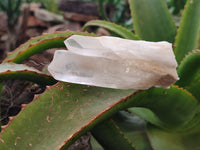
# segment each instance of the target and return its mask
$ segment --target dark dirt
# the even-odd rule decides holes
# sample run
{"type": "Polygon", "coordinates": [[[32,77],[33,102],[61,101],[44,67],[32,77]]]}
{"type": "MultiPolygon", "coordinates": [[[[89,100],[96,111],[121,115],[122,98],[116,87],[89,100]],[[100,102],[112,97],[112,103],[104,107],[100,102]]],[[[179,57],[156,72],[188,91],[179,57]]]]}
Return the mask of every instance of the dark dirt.
{"type": "MultiPolygon", "coordinates": [[[[23,104],[27,104],[30,103],[33,99],[35,94],[39,94],[43,92],[45,89],[45,87],[41,87],[38,85],[27,81],[19,80],[6,80],[8,81],[4,81],[4,85],[2,90],[1,107],[1,121],[2,125],[6,125],[7,124],[9,120],[9,116],[15,116],[20,112],[22,103],[23,104]]],[[[35,55],[31,57],[27,60],[22,63],[26,64],[28,66],[33,67],[41,71],[43,70],[45,66],[49,64],[52,59],[53,55],[53,53],[51,52],[43,52],[43,53],[35,55]]]]}
{"type": "Polygon", "coordinates": [[[31,102],[33,100],[34,94],[38,94],[43,92],[44,90],[45,89],[40,87],[40,86],[33,83],[20,80],[7,80],[9,81],[5,81],[4,84],[2,92],[1,105],[1,121],[2,125],[6,125],[9,121],[9,117],[11,116],[15,116],[20,112],[22,103],[23,104],[27,104],[31,102]]]}

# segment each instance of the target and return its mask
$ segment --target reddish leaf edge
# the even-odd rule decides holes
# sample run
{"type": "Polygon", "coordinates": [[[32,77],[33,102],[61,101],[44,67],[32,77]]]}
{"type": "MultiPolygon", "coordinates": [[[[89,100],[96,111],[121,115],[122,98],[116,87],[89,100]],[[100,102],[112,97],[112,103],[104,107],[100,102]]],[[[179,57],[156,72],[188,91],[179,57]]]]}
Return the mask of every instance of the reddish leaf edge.
{"type": "MultiPolygon", "coordinates": [[[[16,58],[20,56],[21,55],[22,55],[28,50],[35,47],[36,46],[40,45],[38,44],[44,44],[42,43],[48,42],[52,40],[65,39],[69,37],[70,36],[61,36],[63,37],[59,37],[47,39],[42,40],[37,43],[31,44],[26,48],[24,49],[19,51],[16,55],[16,56],[10,59],[8,59],[10,55],[3,61],[3,63],[8,62],[20,63],[16,58]]],[[[16,52],[18,50],[17,48],[16,52]]],[[[62,47],[57,47],[60,48],[62,47]]],[[[39,52],[35,53],[36,54],[39,52]]],[[[14,50],[13,52],[15,52],[14,50]]]]}
{"type": "Polygon", "coordinates": [[[0,81],[14,79],[24,80],[33,82],[43,86],[49,85],[53,85],[57,83],[58,81],[54,79],[51,75],[46,75],[48,74],[43,73],[36,69],[32,67],[27,66],[23,64],[7,63],[2,64],[0,65],[7,65],[7,64],[11,65],[15,65],[25,67],[25,69],[13,70],[8,69],[8,70],[5,71],[0,73],[0,81]]]}
{"type": "MultiPolygon", "coordinates": [[[[200,53],[200,49],[196,49],[196,50],[189,51],[183,58],[180,63],[180,64],[191,54],[196,53],[200,53]]],[[[179,65],[177,69],[178,70],[180,65],[179,65]]],[[[200,38],[200,37],[199,36],[199,38],[200,38]]]]}
{"type": "Polygon", "coordinates": [[[129,139],[125,134],[120,128],[117,124],[116,121],[115,121],[112,119],[110,119],[110,120],[119,132],[130,145],[132,145],[132,147],[136,149],[136,147],[129,139]]]}
{"type": "MultiPolygon", "coordinates": [[[[18,55],[24,55],[28,50],[37,46],[41,46],[39,45],[42,44],[46,42],[49,42],[53,40],[63,40],[63,42],[55,44],[55,46],[48,48],[60,48],[65,47],[64,42],[65,38],[66,39],[73,35],[79,35],[94,36],[98,36],[93,33],[83,32],[76,32],[68,31],[69,30],[62,32],[57,32],[49,34],[45,33],[40,36],[39,36],[32,38],[25,43],[20,45],[20,46],[10,53],[3,62],[3,63],[8,62],[21,63],[22,61],[16,59],[20,56],[18,55]],[[57,45],[60,44],[60,46],[57,45]]],[[[29,56],[24,58],[24,60],[33,55],[46,50],[47,49],[42,49],[44,50],[35,51],[30,55],[29,56]]]]}
{"type": "MultiPolygon", "coordinates": [[[[133,93],[126,96],[127,97],[122,98],[105,109],[95,117],[88,123],[85,125],[80,129],[73,134],[66,140],[64,142],[57,150],[64,150],[70,146],[71,144],[72,143],[76,141],[77,139],[78,134],[83,135],[83,134],[91,129],[97,124],[105,120],[104,117],[106,116],[102,115],[106,113],[110,115],[108,116],[111,116],[120,110],[118,109],[117,109],[113,112],[112,113],[112,108],[114,107],[118,107],[118,105],[120,105],[122,103],[127,101],[127,99],[133,96],[142,91],[143,90],[139,90],[134,92],[133,93]],[[111,112],[110,114],[108,113],[111,112]]],[[[126,107],[119,109],[121,110],[125,108],[126,108],[126,107]]]]}

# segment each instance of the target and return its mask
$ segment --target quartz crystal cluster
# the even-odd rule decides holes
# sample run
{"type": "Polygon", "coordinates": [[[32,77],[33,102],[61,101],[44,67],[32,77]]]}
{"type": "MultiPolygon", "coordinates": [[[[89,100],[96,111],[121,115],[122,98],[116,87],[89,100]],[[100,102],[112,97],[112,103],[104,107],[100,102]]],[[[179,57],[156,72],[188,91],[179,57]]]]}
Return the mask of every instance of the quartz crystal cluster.
{"type": "Polygon", "coordinates": [[[77,35],[73,35],[64,42],[68,50],[58,50],[55,52],[53,60],[48,67],[49,71],[55,79],[62,81],[81,84],[112,88],[121,89],[147,89],[154,86],[159,87],[167,88],[179,78],[176,71],[177,63],[174,56],[172,48],[172,44],[164,41],[160,42],[137,41],[124,39],[116,37],[105,36],[99,37],[93,37],[77,35]]]}

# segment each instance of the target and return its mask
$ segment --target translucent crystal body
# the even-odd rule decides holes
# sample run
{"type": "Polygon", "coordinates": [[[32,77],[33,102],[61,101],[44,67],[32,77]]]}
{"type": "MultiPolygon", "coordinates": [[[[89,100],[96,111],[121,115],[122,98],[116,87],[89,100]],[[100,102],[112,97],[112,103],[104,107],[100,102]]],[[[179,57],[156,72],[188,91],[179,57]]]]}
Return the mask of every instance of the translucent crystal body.
{"type": "Polygon", "coordinates": [[[74,35],[65,40],[65,44],[69,50],[57,50],[51,63],[48,67],[49,71],[55,79],[62,81],[74,83],[98,86],[103,87],[122,89],[146,89],[155,86],[167,88],[179,78],[176,71],[177,63],[174,56],[171,43],[165,42],[166,41],[158,42],[136,41],[107,36],[97,37],[82,36],[78,35],[74,35]]]}

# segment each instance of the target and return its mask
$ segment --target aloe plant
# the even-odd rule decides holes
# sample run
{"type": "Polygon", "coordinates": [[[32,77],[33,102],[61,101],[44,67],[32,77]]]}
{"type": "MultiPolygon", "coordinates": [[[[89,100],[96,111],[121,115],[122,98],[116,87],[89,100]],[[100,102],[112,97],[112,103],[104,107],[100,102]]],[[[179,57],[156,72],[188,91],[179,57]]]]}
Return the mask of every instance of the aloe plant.
{"type": "Polygon", "coordinates": [[[157,150],[185,150],[198,149],[200,138],[199,134],[200,114],[199,102],[200,98],[199,90],[200,86],[199,66],[200,56],[200,51],[195,49],[198,45],[198,39],[200,27],[200,0],[187,0],[179,29],[177,29],[168,10],[164,0],[129,0],[130,8],[134,24],[134,33],[116,24],[99,20],[89,22],[85,24],[83,30],[90,26],[97,26],[105,28],[119,37],[136,40],[160,41],[165,40],[173,43],[174,47],[174,51],[179,65],[177,69],[180,79],[168,89],[156,88],[152,88],[145,90],[120,90],[87,86],[61,82],[57,82],[52,77],[20,63],[29,57],[35,54],[51,48],[58,48],[64,46],[63,40],[74,34],[78,34],[92,36],[96,34],[72,32],[68,32],[49,34],[34,38],[18,48],[9,55],[0,66],[0,79],[25,79],[42,85],[47,87],[45,92],[35,97],[31,103],[23,107],[22,111],[13,119],[12,118],[7,126],[3,126],[0,136],[0,149],[62,149],[66,149],[82,135],[88,131],[90,131],[94,137],[104,149],[157,150]]]}

